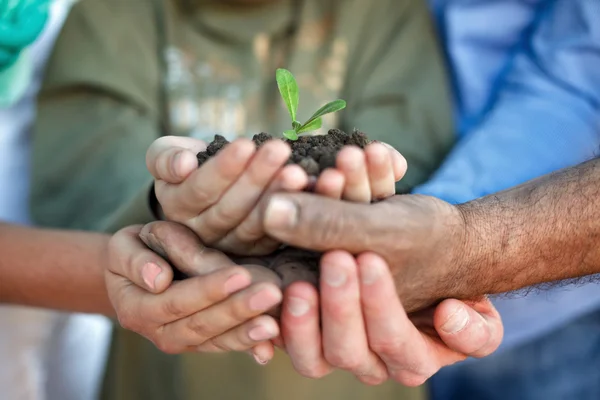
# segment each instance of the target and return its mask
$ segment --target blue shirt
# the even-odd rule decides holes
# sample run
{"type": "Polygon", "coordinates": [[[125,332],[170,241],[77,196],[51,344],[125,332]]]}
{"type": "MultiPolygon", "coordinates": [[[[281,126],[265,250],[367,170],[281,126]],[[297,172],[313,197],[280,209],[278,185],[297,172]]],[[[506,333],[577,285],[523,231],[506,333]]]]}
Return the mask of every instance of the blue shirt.
{"type": "MultiPolygon", "coordinates": [[[[430,0],[434,11],[453,73],[456,97],[456,113],[459,142],[436,174],[415,192],[436,196],[453,203],[460,203],[508,188],[538,176],[585,161],[600,153],[600,0],[430,0]]],[[[504,349],[529,340],[600,306],[600,285],[590,284],[584,286],[543,291],[515,299],[500,298],[495,300],[505,325],[504,349]]]]}

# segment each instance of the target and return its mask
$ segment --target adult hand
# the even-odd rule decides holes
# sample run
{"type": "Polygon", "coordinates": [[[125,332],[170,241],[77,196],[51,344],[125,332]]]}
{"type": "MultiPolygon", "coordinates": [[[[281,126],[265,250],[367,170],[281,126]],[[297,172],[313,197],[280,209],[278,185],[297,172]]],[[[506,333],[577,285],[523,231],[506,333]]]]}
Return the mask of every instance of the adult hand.
{"type": "MultiPolygon", "coordinates": [[[[285,165],[290,155],[290,147],[280,140],[267,141],[258,151],[250,140],[243,139],[235,140],[197,169],[196,153],[205,148],[205,143],[196,139],[181,137],[162,137],[154,142],[147,154],[147,165],[155,180],[155,193],[162,207],[161,211],[167,219],[181,223],[192,229],[204,243],[215,249],[242,256],[271,254],[282,243],[272,239],[265,234],[257,205],[262,196],[280,190],[295,192],[305,189],[310,179],[298,165],[285,165]]],[[[400,154],[389,146],[379,143],[373,143],[364,150],[349,146],[340,152],[337,159],[337,168],[324,171],[315,184],[314,192],[333,198],[362,202],[368,202],[394,195],[396,183],[406,172],[406,162],[400,154]]]]}
{"type": "Polygon", "coordinates": [[[155,222],[144,227],[138,226],[126,228],[114,235],[109,246],[110,263],[105,275],[109,296],[122,326],[150,339],[160,350],[168,353],[242,351],[251,349],[258,362],[265,363],[273,357],[273,347],[269,340],[279,334],[278,324],[273,317],[264,314],[280,303],[282,297],[279,278],[275,273],[259,265],[238,266],[223,253],[205,248],[194,233],[179,224],[166,222],[155,222]],[[173,271],[166,259],[191,278],[173,283],[173,271]],[[159,254],[150,250],[145,243],[158,250],[159,254]]]}
{"type": "Polygon", "coordinates": [[[380,384],[390,378],[406,386],[417,386],[422,384],[442,367],[463,360],[468,356],[483,357],[494,352],[502,340],[503,328],[499,315],[490,302],[484,298],[466,303],[455,300],[445,300],[436,307],[411,316],[406,313],[396,294],[392,276],[384,260],[373,253],[364,253],[356,259],[345,251],[333,251],[325,255],[321,262],[321,281],[319,295],[313,286],[303,283],[294,283],[285,292],[282,316],[282,335],[284,346],[298,372],[305,377],[320,378],[337,369],[348,370],[366,384],[380,384]]]}
{"type": "Polygon", "coordinates": [[[467,254],[465,247],[465,222],[459,209],[433,197],[413,195],[395,196],[380,202],[368,205],[336,201],[306,193],[282,193],[271,196],[264,204],[264,224],[266,232],[273,237],[288,244],[316,251],[344,250],[356,255],[366,252],[373,252],[382,256],[390,267],[403,305],[408,313],[427,307],[444,298],[469,298],[473,295],[468,291],[471,279],[477,279],[463,272],[464,258],[467,254]]]}

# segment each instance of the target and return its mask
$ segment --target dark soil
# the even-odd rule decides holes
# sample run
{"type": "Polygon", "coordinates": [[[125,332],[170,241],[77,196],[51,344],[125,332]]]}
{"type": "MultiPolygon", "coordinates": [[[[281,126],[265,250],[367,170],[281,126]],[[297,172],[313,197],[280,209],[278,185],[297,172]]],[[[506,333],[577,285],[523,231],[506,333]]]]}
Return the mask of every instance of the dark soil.
{"type": "MultiPolygon", "coordinates": [[[[363,149],[370,141],[365,133],[355,131],[349,134],[337,129],[332,129],[326,135],[310,136],[300,136],[296,142],[285,139],[275,138],[266,133],[261,133],[254,136],[253,140],[258,148],[270,140],[283,140],[290,145],[292,152],[287,164],[297,164],[303,168],[309,176],[317,177],[325,169],[335,167],[337,154],[345,145],[353,145],[363,149]]],[[[298,279],[312,283],[318,287],[319,264],[320,254],[304,250],[284,246],[284,248],[267,257],[263,257],[262,263],[267,262],[266,266],[275,272],[282,280],[284,287],[298,279]]],[[[199,167],[230,143],[222,135],[215,135],[214,139],[208,146],[206,150],[197,154],[199,167]]]]}
{"type": "MultiPolygon", "coordinates": [[[[285,139],[277,139],[278,140],[283,140],[290,145],[292,149],[292,153],[288,163],[294,163],[299,165],[306,171],[309,176],[317,176],[326,169],[335,167],[336,156],[343,146],[352,145],[364,148],[370,141],[365,133],[359,131],[355,131],[349,134],[337,129],[332,129],[326,135],[308,136],[300,136],[297,141],[292,141],[285,139]]],[[[200,166],[226,146],[229,142],[221,135],[215,135],[215,139],[209,144],[206,150],[197,154],[198,162],[200,166]]],[[[260,133],[253,137],[254,143],[259,147],[266,142],[270,140],[276,140],[272,136],[266,133],[260,133]]]]}

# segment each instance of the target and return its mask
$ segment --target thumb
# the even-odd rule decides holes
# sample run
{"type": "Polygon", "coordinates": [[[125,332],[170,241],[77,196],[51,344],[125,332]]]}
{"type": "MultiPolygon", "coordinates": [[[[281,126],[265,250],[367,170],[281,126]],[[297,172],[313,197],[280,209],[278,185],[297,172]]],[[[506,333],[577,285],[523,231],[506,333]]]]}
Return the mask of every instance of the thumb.
{"type": "Polygon", "coordinates": [[[490,301],[485,297],[479,300],[462,302],[454,299],[447,299],[437,306],[434,316],[434,325],[440,337],[446,345],[455,351],[472,357],[479,358],[487,356],[494,352],[500,346],[503,336],[503,328],[500,316],[490,301]]]}
{"type": "Polygon", "coordinates": [[[266,199],[263,210],[263,222],[266,233],[284,243],[298,247],[317,251],[344,250],[354,254],[373,249],[373,225],[368,218],[375,210],[366,205],[345,202],[307,193],[286,193],[272,195],[266,199]]]}

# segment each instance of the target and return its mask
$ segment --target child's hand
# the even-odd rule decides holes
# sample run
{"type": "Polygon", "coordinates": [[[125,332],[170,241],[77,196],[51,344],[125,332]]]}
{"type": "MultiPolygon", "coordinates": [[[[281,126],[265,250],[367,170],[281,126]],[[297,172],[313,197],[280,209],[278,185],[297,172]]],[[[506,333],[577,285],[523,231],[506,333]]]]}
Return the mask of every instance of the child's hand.
{"type": "Polygon", "coordinates": [[[280,245],[263,235],[259,218],[251,215],[259,200],[265,193],[277,190],[301,191],[308,184],[308,177],[299,166],[291,165],[284,167],[292,150],[282,141],[275,140],[265,143],[258,151],[249,139],[240,139],[231,143],[199,168],[196,154],[206,147],[205,143],[196,139],[181,137],[162,137],[154,142],[147,152],[147,167],[155,178],[155,194],[161,206],[160,212],[166,219],[181,223],[193,230],[207,246],[238,255],[268,255],[280,245]],[[256,238],[255,229],[261,230],[256,238]]]}
{"type": "MultiPolygon", "coordinates": [[[[257,151],[252,141],[241,139],[233,142],[199,168],[197,164],[196,153],[206,148],[204,142],[191,138],[177,137],[163,137],[154,142],[148,151],[147,164],[150,171],[155,178],[155,192],[165,218],[188,226],[209,246],[228,253],[242,256],[267,255],[276,250],[280,243],[264,235],[258,203],[262,197],[275,191],[300,191],[308,187],[309,179],[305,172],[297,165],[284,166],[290,156],[290,148],[285,143],[276,140],[266,143],[257,151]]],[[[361,202],[382,199],[395,193],[395,182],[403,176],[406,170],[406,162],[398,152],[386,145],[374,142],[363,151],[353,147],[347,147],[340,152],[337,162],[338,168],[324,171],[316,182],[315,191],[329,197],[361,202]]]]}
{"type": "Polygon", "coordinates": [[[369,145],[363,150],[350,146],[341,150],[337,158],[336,169],[328,169],[319,176],[315,186],[315,192],[327,197],[356,202],[368,203],[395,195],[395,183],[403,177],[407,168],[406,160],[395,150],[388,145],[376,142],[369,145]]]}
{"type": "Polygon", "coordinates": [[[281,279],[270,270],[259,265],[239,266],[221,252],[205,248],[194,233],[182,225],[170,222],[155,222],[144,227],[138,226],[126,228],[114,235],[109,245],[109,261],[105,274],[107,290],[119,321],[123,326],[149,339],[161,350],[168,353],[201,352],[250,351],[259,363],[266,363],[273,355],[273,346],[269,340],[279,335],[279,328],[276,320],[265,312],[272,314],[281,302],[281,279]],[[180,281],[173,281],[173,271],[169,262],[191,278],[180,281]]]}

